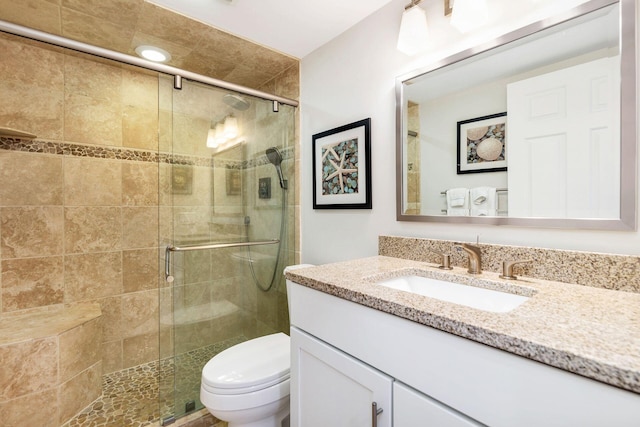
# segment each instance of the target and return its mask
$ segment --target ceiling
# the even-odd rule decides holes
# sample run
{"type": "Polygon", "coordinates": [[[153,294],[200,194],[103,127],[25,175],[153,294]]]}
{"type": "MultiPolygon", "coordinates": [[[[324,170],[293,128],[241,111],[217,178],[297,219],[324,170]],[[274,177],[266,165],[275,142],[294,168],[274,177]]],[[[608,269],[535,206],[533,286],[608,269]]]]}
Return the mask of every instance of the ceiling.
{"type": "Polygon", "coordinates": [[[177,0],[149,0],[154,3],[246,39],[297,58],[302,58],[393,0],[177,0]]]}

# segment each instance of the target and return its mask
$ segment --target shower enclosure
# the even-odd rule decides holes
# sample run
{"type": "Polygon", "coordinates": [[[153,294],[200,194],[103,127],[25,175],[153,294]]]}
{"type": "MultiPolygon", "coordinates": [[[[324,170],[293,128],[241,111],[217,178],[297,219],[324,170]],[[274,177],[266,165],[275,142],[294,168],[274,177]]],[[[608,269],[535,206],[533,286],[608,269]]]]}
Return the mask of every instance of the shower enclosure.
{"type": "Polygon", "coordinates": [[[183,81],[181,90],[175,89],[173,79],[161,77],[159,89],[160,154],[170,160],[159,165],[160,210],[159,233],[162,255],[159,312],[160,326],[160,419],[165,425],[185,414],[202,408],[199,398],[201,369],[211,357],[228,347],[251,338],[289,329],[287,305],[282,267],[294,263],[294,171],[295,111],[292,107],[190,81],[183,81]]]}
{"type": "MultiPolygon", "coordinates": [[[[60,352],[59,360],[20,350],[2,362],[21,370],[26,354],[38,361],[30,377],[6,378],[2,386],[9,390],[8,381],[20,383],[17,391],[2,402],[3,425],[37,425],[90,426],[108,419],[111,425],[150,425],[159,420],[164,424],[202,407],[198,399],[201,368],[214,354],[240,341],[279,331],[288,331],[288,313],[282,269],[294,261],[294,180],[295,101],[100,48],[0,20],[0,74],[4,94],[0,106],[0,164],[4,178],[0,204],[2,224],[2,300],[0,318],[9,329],[34,333],[24,327],[23,316],[51,320],[53,315],[72,318],[82,339],[68,339],[73,351],[60,352]],[[47,402],[47,411],[32,411],[37,398],[47,402]],[[89,310],[95,318],[90,325],[82,314],[89,310]],[[54,379],[43,387],[41,378],[54,379]],[[54,398],[61,389],[66,399],[54,398]]],[[[21,338],[2,347],[21,347],[21,338]]],[[[39,345],[38,336],[27,335],[28,341],[39,345]]]]}

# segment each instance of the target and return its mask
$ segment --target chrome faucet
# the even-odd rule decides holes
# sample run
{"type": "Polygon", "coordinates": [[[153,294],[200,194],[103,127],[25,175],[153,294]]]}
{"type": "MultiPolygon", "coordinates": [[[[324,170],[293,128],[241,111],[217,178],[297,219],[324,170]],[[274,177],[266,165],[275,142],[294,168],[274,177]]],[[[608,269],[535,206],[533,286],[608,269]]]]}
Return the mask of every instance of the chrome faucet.
{"type": "Polygon", "coordinates": [[[455,244],[454,247],[459,248],[465,251],[468,255],[469,262],[468,273],[473,274],[482,274],[481,259],[481,251],[479,247],[466,243],[455,244]]]}

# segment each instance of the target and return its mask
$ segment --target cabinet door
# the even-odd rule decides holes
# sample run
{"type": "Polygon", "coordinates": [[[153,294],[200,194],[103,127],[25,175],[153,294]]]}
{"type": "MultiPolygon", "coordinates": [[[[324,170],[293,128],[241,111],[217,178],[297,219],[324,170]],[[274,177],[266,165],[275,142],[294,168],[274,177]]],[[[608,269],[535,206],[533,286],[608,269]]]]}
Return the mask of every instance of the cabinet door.
{"type": "Polygon", "coordinates": [[[369,366],[323,342],[293,327],[291,327],[291,427],[326,427],[330,426],[353,427],[390,427],[392,418],[391,401],[392,379],[369,366]],[[381,412],[374,417],[372,408],[374,403],[381,412]]]}
{"type": "Polygon", "coordinates": [[[416,391],[403,384],[396,381],[393,387],[394,427],[426,427],[430,426],[437,427],[478,427],[482,425],[423,394],[416,391]]]}

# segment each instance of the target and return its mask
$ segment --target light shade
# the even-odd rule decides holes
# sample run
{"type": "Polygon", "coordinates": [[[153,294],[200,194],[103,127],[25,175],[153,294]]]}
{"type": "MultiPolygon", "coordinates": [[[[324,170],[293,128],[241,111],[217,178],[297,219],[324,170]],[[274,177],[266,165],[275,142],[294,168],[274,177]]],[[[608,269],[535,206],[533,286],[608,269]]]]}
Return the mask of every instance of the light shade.
{"type": "Polygon", "coordinates": [[[423,9],[416,5],[411,7],[403,12],[397,46],[398,50],[408,55],[413,55],[425,49],[428,36],[428,28],[426,14],[423,9]]]}
{"type": "Polygon", "coordinates": [[[217,123],[215,129],[215,145],[217,146],[226,142],[226,139],[224,135],[224,127],[223,123],[217,123]]]}
{"type": "Polygon", "coordinates": [[[237,137],[238,135],[238,127],[237,120],[235,117],[229,116],[224,121],[224,137],[228,139],[232,139],[237,137]]]}
{"type": "Polygon", "coordinates": [[[466,33],[483,25],[488,21],[488,10],[486,0],[455,0],[452,13],[451,21],[451,25],[463,33],[466,33]]]}
{"type": "Polygon", "coordinates": [[[171,55],[163,49],[154,46],[146,45],[143,45],[136,47],[135,52],[141,57],[148,60],[155,62],[160,62],[160,63],[169,61],[171,59],[171,55]]]}
{"type": "Polygon", "coordinates": [[[212,129],[209,129],[207,137],[206,146],[210,148],[216,148],[218,145],[218,141],[216,138],[216,132],[215,128],[210,128],[212,129]]]}
{"type": "Polygon", "coordinates": [[[232,116],[228,116],[214,125],[208,131],[206,143],[207,147],[215,149],[218,151],[224,150],[230,146],[239,142],[240,132],[238,125],[238,119],[232,116]]]}

